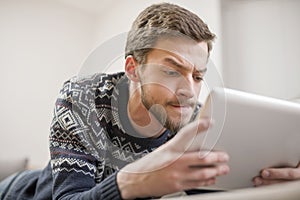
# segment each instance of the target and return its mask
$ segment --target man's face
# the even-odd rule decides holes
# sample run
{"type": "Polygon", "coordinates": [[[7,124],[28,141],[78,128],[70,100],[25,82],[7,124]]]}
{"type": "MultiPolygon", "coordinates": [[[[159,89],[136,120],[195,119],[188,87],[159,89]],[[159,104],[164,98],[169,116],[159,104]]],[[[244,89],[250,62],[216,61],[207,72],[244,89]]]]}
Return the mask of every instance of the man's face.
{"type": "Polygon", "coordinates": [[[203,77],[206,70],[207,57],[208,57],[207,43],[203,42],[199,43],[185,39],[171,38],[173,39],[158,40],[154,49],[148,53],[145,66],[140,67],[139,71],[141,86],[141,94],[142,102],[147,109],[167,128],[173,131],[177,131],[189,122],[195,108],[200,90],[203,77]]]}

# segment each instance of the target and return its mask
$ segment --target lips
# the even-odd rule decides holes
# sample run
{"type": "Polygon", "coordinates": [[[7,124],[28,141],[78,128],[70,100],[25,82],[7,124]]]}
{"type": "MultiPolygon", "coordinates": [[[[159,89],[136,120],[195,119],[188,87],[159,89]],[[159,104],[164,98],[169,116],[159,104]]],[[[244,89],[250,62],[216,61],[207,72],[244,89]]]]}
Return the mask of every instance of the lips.
{"type": "Polygon", "coordinates": [[[190,114],[195,106],[196,103],[194,99],[185,99],[181,101],[170,101],[166,104],[171,108],[172,111],[177,113],[187,115],[185,114],[190,114]]]}
{"type": "Polygon", "coordinates": [[[184,105],[174,104],[169,105],[173,108],[172,109],[180,113],[186,113],[191,111],[192,107],[191,105],[184,105]]]}
{"type": "Polygon", "coordinates": [[[178,108],[190,108],[193,106],[189,105],[181,105],[171,104],[171,106],[178,108]]]}
{"type": "Polygon", "coordinates": [[[169,102],[168,105],[170,105],[174,107],[185,108],[192,108],[196,105],[195,104],[194,102],[169,102]]]}

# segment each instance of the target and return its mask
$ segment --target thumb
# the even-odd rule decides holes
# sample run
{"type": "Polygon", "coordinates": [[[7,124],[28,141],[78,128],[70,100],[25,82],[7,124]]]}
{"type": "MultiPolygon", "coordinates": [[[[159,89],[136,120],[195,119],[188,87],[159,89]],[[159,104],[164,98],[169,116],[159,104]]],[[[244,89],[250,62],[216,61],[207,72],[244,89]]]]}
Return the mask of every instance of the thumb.
{"type": "Polygon", "coordinates": [[[202,143],[205,135],[200,133],[202,133],[206,131],[211,125],[211,120],[208,118],[202,118],[196,120],[182,128],[171,141],[172,141],[170,145],[172,146],[172,148],[179,152],[200,150],[201,146],[202,143]]]}

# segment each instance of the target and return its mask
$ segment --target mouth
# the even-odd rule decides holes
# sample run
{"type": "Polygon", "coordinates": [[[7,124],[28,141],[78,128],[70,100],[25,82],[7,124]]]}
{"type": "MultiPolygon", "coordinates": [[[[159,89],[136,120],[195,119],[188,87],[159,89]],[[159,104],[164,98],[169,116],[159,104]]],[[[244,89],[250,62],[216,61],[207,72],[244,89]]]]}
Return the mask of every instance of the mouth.
{"type": "Polygon", "coordinates": [[[170,105],[173,109],[174,110],[181,113],[186,113],[191,112],[192,108],[192,106],[188,104],[172,104],[170,105]]]}

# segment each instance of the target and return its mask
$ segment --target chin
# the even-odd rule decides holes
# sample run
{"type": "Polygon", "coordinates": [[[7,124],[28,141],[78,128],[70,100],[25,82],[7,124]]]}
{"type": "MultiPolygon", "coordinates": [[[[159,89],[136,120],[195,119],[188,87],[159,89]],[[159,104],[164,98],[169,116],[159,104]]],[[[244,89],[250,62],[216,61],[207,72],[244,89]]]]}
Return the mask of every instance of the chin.
{"type": "Polygon", "coordinates": [[[165,128],[166,128],[174,132],[176,132],[189,123],[191,117],[187,118],[180,119],[182,118],[179,117],[174,119],[171,118],[167,119],[166,123],[165,124],[165,128]]]}

